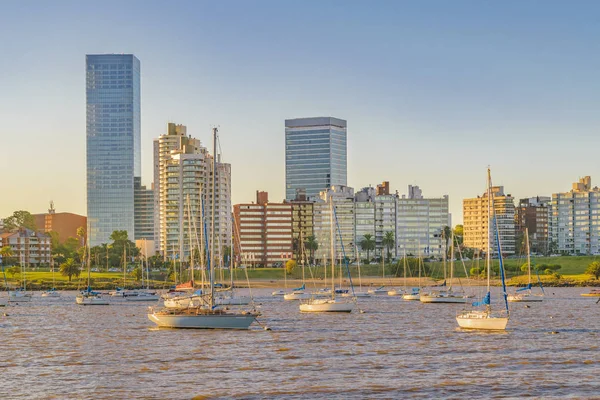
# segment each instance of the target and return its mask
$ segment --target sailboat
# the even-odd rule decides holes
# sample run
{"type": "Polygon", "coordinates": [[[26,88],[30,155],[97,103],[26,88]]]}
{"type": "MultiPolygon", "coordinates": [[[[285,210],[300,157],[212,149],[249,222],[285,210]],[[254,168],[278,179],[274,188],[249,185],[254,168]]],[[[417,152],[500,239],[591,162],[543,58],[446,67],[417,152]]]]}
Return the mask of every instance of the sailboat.
{"type": "MultiPolygon", "coordinates": [[[[402,296],[404,293],[405,292],[401,289],[393,288],[389,290],[388,289],[387,294],[389,296],[402,296]]],[[[385,264],[385,257],[384,259],[384,266],[385,264]]]]}
{"type": "Polygon", "coordinates": [[[23,287],[16,290],[9,291],[9,302],[31,302],[33,295],[31,292],[26,292],[26,269],[24,261],[24,253],[22,250],[21,255],[21,268],[23,279],[23,287]]]}
{"type": "MultiPolygon", "coordinates": [[[[144,284],[143,280],[144,274],[144,259],[146,259],[146,288],[141,290],[136,290],[129,293],[125,296],[125,301],[135,302],[152,301],[156,301],[160,299],[160,296],[155,292],[150,290],[149,283],[149,268],[147,260],[145,256],[141,257],[142,286],[142,289],[144,284]]],[[[146,244],[144,238],[144,255],[146,254],[146,244]]]]}
{"type": "Polygon", "coordinates": [[[82,292],[76,296],[76,304],[81,305],[109,305],[109,301],[102,297],[100,293],[92,291],[91,286],[91,265],[90,248],[88,244],[87,249],[87,267],[88,271],[87,286],[86,290],[82,292]]]}
{"type": "MultiPolygon", "coordinates": [[[[464,294],[458,293],[453,291],[452,289],[454,274],[454,236],[452,233],[451,240],[450,278],[450,283],[447,290],[443,289],[433,290],[428,293],[424,293],[420,295],[420,301],[423,303],[466,303],[469,297],[464,294]]],[[[444,256],[444,270],[446,265],[444,256]]],[[[445,287],[446,278],[443,282],[445,287]]],[[[444,271],[445,279],[446,277],[446,271],[444,271]]]]}
{"type": "Polygon", "coordinates": [[[404,249],[403,263],[404,269],[404,293],[402,296],[403,300],[414,301],[420,301],[421,272],[421,257],[419,257],[417,262],[418,264],[418,283],[419,287],[415,288],[413,287],[410,293],[408,292],[407,287],[407,262],[406,249],[404,249]]]}
{"type": "MultiPolygon", "coordinates": [[[[229,311],[215,303],[215,290],[214,275],[215,271],[214,260],[214,248],[216,239],[215,228],[216,177],[217,139],[217,130],[216,126],[213,130],[212,188],[212,194],[211,198],[212,204],[211,233],[213,237],[210,243],[210,249],[208,261],[210,271],[209,282],[209,292],[198,299],[198,304],[184,309],[173,309],[165,308],[156,310],[152,309],[148,316],[151,321],[160,327],[177,328],[212,329],[247,329],[255,320],[258,314],[252,311],[229,311]]],[[[203,222],[205,244],[208,249],[208,238],[206,232],[206,223],[203,222]]]]}
{"type": "Polygon", "coordinates": [[[304,243],[302,235],[302,231],[299,238],[300,246],[300,255],[302,275],[302,286],[292,289],[292,292],[284,294],[284,300],[290,301],[293,300],[301,300],[310,298],[310,294],[305,291],[306,287],[305,274],[305,259],[306,261],[304,243]]]}
{"type": "Polygon", "coordinates": [[[343,292],[342,297],[371,297],[371,294],[362,290],[362,280],[361,276],[360,259],[360,255],[358,251],[358,248],[355,243],[355,253],[357,261],[357,265],[359,282],[359,290],[352,293],[348,292],[349,293],[344,293],[343,292]]]}
{"type": "Polygon", "coordinates": [[[42,297],[49,298],[59,298],[61,295],[61,293],[55,289],[55,268],[54,263],[52,258],[52,269],[53,285],[51,289],[44,291],[41,295],[42,297]]]}
{"type": "Polygon", "coordinates": [[[528,284],[524,287],[516,290],[516,294],[508,295],[508,302],[542,302],[544,294],[543,289],[541,282],[539,282],[540,286],[542,290],[542,293],[536,294],[532,294],[531,271],[530,249],[528,233],[528,229],[526,227],[525,236],[526,240],[528,275],[528,284]]]}
{"type": "Polygon", "coordinates": [[[488,234],[486,258],[487,270],[487,293],[481,301],[472,303],[473,307],[478,307],[485,306],[485,309],[466,310],[458,314],[456,318],[459,327],[468,329],[491,330],[505,330],[509,319],[509,312],[506,292],[504,268],[502,258],[501,246],[499,238],[495,211],[493,208],[493,199],[490,169],[488,167],[487,174],[488,220],[488,234]],[[501,311],[493,311],[492,307],[490,287],[491,261],[491,251],[492,225],[494,228],[494,235],[496,242],[498,253],[505,306],[505,310],[501,311]],[[493,218],[492,213],[493,209],[493,218]]]}
{"type": "MultiPolygon", "coordinates": [[[[380,287],[368,290],[368,293],[372,295],[384,295],[388,293],[388,291],[384,286],[380,286],[380,287]]],[[[385,282],[385,256],[383,256],[382,259],[383,260],[382,265],[382,277],[385,282]]]]}
{"type": "MultiPolygon", "coordinates": [[[[301,302],[300,307],[300,312],[344,312],[349,313],[353,310],[354,306],[352,301],[336,299],[335,280],[335,242],[334,219],[334,208],[332,195],[329,196],[330,220],[331,260],[331,286],[330,295],[326,298],[322,298],[314,296],[301,302]]],[[[340,232],[340,241],[342,240],[340,232]]],[[[342,251],[343,249],[343,242],[342,244],[342,251]]]]}

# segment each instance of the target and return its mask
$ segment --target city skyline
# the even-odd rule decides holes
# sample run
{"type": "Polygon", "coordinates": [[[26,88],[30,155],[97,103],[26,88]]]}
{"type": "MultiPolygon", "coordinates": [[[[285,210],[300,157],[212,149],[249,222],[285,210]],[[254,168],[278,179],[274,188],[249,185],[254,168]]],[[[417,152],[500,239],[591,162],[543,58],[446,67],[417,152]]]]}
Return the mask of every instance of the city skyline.
{"type": "Polygon", "coordinates": [[[592,2],[579,2],[577,8],[554,2],[519,4],[435,3],[436,7],[385,2],[370,6],[359,2],[287,4],[265,1],[252,6],[239,1],[220,4],[184,2],[167,6],[146,2],[142,16],[132,23],[128,16],[143,3],[118,4],[123,13],[98,12],[92,5],[58,1],[51,7],[42,3],[7,3],[0,18],[0,32],[7,37],[16,30],[22,33],[12,41],[0,45],[10,62],[0,64],[0,83],[11,96],[3,96],[0,103],[3,136],[2,169],[16,172],[3,176],[2,187],[7,193],[0,205],[1,218],[19,209],[42,213],[53,199],[57,210],[85,214],[85,78],[82,69],[84,54],[132,52],[142,61],[142,184],[149,186],[152,179],[152,143],[172,120],[184,124],[206,145],[210,145],[210,126],[219,124],[224,161],[232,164],[233,204],[251,201],[256,190],[267,190],[275,202],[285,197],[284,119],[331,115],[348,120],[348,185],[357,189],[386,180],[402,195],[409,184],[419,185],[428,197],[449,195],[453,224],[462,222],[462,199],[479,195],[485,188],[485,167],[491,165],[494,185],[501,185],[516,199],[568,191],[572,182],[586,175],[598,180],[600,166],[594,158],[599,102],[595,76],[599,60],[595,39],[600,31],[593,18],[600,7],[592,2]],[[152,29],[170,17],[191,28],[184,33],[152,29]],[[21,18],[43,12],[45,19],[21,18]]]}

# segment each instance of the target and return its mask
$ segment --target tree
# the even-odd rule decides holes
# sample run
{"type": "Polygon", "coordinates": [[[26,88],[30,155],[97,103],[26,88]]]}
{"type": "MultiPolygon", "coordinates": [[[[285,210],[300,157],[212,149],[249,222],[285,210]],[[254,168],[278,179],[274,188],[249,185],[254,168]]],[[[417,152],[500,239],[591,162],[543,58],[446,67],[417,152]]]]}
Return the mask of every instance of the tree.
{"type": "Polygon", "coordinates": [[[395,246],[395,239],[394,232],[390,231],[386,232],[382,240],[382,244],[386,247],[387,251],[387,255],[388,261],[391,257],[391,253],[390,249],[394,246],[395,246]]]}
{"type": "Polygon", "coordinates": [[[24,228],[36,231],[37,229],[33,215],[27,211],[19,210],[21,211],[15,211],[11,216],[4,219],[4,226],[6,230],[11,231],[20,228],[24,228]]]}
{"type": "Polygon", "coordinates": [[[295,268],[296,268],[297,264],[295,260],[294,260],[291,259],[287,261],[285,265],[286,272],[287,274],[291,274],[295,268]]]}
{"type": "Polygon", "coordinates": [[[73,258],[68,258],[65,262],[60,265],[60,271],[63,276],[67,276],[69,280],[69,282],[71,282],[72,276],[79,277],[81,273],[81,271],[78,264],[77,264],[73,258]]]}
{"type": "Polygon", "coordinates": [[[311,235],[307,237],[305,244],[305,248],[309,250],[310,251],[311,263],[315,264],[314,263],[314,254],[316,250],[318,250],[319,246],[315,236],[311,235]]]}
{"type": "Polygon", "coordinates": [[[587,274],[593,275],[594,276],[596,280],[598,280],[600,276],[600,262],[596,261],[590,263],[587,268],[585,272],[587,274]]]}
{"type": "Polygon", "coordinates": [[[442,237],[444,240],[445,244],[446,254],[449,255],[449,249],[450,251],[449,242],[450,241],[452,234],[452,229],[448,226],[444,226],[442,232],[442,237]]]}
{"type": "Polygon", "coordinates": [[[85,229],[84,227],[78,227],[76,231],[77,236],[79,239],[80,246],[82,246],[82,248],[85,244],[85,238],[86,234],[85,229]]]}
{"type": "Polygon", "coordinates": [[[370,256],[369,258],[370,252],[370,251],[374,250],[376,245],[375,239],[373,238],[371,234],[365,234],[360,242],[360,245],[362,250],[367,252],[367,262],[369,262],[370,256]]]}
{"type": "Polygon", "coordinates": [[[3,265],[8,265],[9,260],[14,254],[11,247],[7,245],[0,248],[0,255],[2,258],[3,265]]]}
{"type": "Polygon", "coordinates": [[[463,239],[464,231],[463,225],[456,225],[453,231],[456,242],[460,247],[463,243],[463,239]]]}
{"type": "Polygon", "coordinates": [[[17,275],[21,273],[21,268],[18,266],[14,266],[7,268],[6,273],[11,276],[12,279],[15,275],[17,275]]]}
{"type": "Polygon", "coordinates": [[[140,281],[142,278],[142,270],[140,266],[135,267],[131,273],[131,274],[136,281],[140,281]]]}

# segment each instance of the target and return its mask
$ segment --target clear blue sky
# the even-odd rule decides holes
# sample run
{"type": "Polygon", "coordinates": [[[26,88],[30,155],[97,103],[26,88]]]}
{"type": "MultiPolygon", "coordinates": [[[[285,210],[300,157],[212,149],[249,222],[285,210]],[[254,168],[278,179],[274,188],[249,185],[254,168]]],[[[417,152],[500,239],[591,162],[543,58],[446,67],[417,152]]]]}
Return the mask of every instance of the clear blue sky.
{"type": "Polygon", "coordinates": [[[271,200],[284,198],[284,118],[330,115],[348,120],[348,184],[358,189],[387,179],[402,195],[408,184],[419,184],[425,196],[449,195],[455,223],[462,221],[462,199],[485,191],[485,167],[491,164],[493,180],[518,198],[567,191],[580,176],[591,175],[593,184],[600,182],[599,143],[600,95],[600,2],[594,1],[236,1],[1,1],[0,8],[0,218],[20,209],[43,213],[52,198],[58,210],[85,214],[85,53],[133,53],[141,60],[143,182],[152,182],[152,139],[165,132],[167,121],[188,125],[188,132],[209,144],[211,125],[221,125],[223,159],[233,164],[233,203],[252,201],[256,189],[269,191],[271,200]]]}

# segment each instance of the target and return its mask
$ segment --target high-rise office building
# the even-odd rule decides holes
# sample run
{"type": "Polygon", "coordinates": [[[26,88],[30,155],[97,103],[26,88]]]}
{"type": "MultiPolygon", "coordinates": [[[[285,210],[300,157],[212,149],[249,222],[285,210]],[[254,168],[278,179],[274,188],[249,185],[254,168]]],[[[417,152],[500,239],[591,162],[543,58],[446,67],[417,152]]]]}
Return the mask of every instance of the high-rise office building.
{"type": "Polygon", "coordinates": [[[318,197],[320,192],[328,189],[332,186],[347,186],[347,124],[345,120],[329,117],[316,117],[285,120],[286,171],[286,199],[291,200],[295,199],[297,189],[305,189],[306,196],[312,198],[318,197]]]}
{"type": "Polygon", "coordinates": [[[87,148],[87,209],[89,242],[91,246],[107,243],[112,232],[116,230],[126,230],[130,239],[134,239],[134,177],[141,177],[140,80],[140,62],[133,54],[104,54],[102,55],[86,55],[86,126],[87,148]]]}

